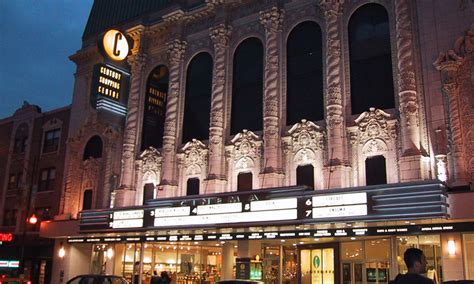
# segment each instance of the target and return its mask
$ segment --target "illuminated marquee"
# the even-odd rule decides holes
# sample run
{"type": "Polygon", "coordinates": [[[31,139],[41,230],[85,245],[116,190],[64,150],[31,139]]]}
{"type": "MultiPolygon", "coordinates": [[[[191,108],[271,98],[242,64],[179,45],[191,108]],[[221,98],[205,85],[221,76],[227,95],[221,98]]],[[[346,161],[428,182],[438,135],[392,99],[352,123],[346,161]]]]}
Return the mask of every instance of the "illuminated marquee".
{"type": "Polygon", "coordinates": [[[13,234],[11,233],[0,233],[0,242],[9,242],[13,241],[13,234]]]}

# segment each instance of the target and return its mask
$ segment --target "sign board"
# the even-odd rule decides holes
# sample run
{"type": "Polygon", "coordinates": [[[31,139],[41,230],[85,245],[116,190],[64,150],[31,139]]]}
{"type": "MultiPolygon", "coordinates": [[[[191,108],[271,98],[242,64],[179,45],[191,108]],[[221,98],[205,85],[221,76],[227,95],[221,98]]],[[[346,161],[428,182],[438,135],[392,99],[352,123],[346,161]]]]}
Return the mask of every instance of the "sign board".
{"type": "Polygon", "coordinates": [[[300,186],[239,192],[233,192],[201,196],[190,196],[166,199],[157,199],[148,201],[144,206],[82,212],[80,218],[80,232],[110,232],[116,229],[122,230],[129,228],[134,231],[141,230],[193,228],[224,228],[247,227],[253,225],[265,226],[292,225],[322,223],[388,220],[438,218],[448,218],[447,207],[447,196],[444,184],[438,181],[386,185],[358,188],[314,191],[300,186]]]}
{"type": "Polygon", "coordinates": [[[92,106],[99,110],[102,109],[121,115],[126,115],[127,111],[129,84],[129,73],[108,64],[103,64],[101,63],[94,66],[91,88],[91,102],[92,106]]]}
{"type": "Polygon", "coordinates": [[[111,29],[105,33],[102,39],[102,46],[105,53],[110,59],[117,61],[121,61],[125,59],[128,55],[130,51],[129,43],[125,35],[121,32],[115,29],[111,29]]]}

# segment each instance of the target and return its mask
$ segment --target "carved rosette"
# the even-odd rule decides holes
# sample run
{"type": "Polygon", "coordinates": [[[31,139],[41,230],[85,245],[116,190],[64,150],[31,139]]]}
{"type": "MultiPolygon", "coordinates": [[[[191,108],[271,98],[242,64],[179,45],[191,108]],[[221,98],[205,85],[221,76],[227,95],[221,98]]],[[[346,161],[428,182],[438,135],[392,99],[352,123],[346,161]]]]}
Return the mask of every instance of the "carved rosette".
{"type": "Polygon", "coordinates": [[[328,43],[326,61],[327,93],[327,123],[330,129],[340,125],[343,121],[341,82],[341,43],[340,39],[341,27],[340,28],[342,9],[343,0],[321,0],[320,4],[324,11],[326,18],[326,23],[328,43]]]}
{"type": "Polygon", "coordinates": [[[186,176],[204,175],[207,168],[208,162],[207,163],[208,150],[206,146],[200,141],[195,139],[191,139],[193,140],[189,142],[181,149],[180,159],[180,163],[183,169],[186,176]]]}

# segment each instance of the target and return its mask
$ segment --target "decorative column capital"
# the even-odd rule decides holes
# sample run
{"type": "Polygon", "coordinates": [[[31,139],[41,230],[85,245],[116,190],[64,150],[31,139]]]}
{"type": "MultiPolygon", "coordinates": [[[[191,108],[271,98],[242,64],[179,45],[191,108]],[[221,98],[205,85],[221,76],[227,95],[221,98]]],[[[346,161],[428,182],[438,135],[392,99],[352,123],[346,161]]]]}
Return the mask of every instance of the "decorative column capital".
{"type": "Polygon", "coordinates": [[[344,1],[345,0],[320,0],[320,5],[323,9],[326,16],[332,15],[336,15],[337,16],[342,14],[342,8],[344,1]]]}
{"type": "Polygon", "coordinates": [[[130,29],[126,32],[129,37],[133,40],[133,46],[129,48],[131,48],[131,54],[134,55],[138,54],[143,47],[143,37],[145,33],[145,27],[141,25],[136,26],[130,29]]]}
{"type": "Polygon", "coordinates": [[[214,44],[215,49],[216,48],[221,47],[227,47],[229,43],[231,32],[232,34],[232,27],[228,26],[224,24],[220,24],[216,26],[209,29],[209,35],[214,44]]]}
{"type": "Polygon", "coordinates": [[[265,11],[261,11],[260,14],[260,20],[261,24],[265,27],[267,33],[270,32],[276,33],[281,30],[281,28],[283,21],[284,14],[284,10],[277,7],[273,7],[270,9],[265,11]]]}
{"type": "Polygon", "coordinates": [[[133,55],[132,55],[127,58],[128,63],[131,65],[132,70],[132,74],[134,73],[141,72],[145,66],[147,61],[147,55],[143,53],[138,53],[133,55]]]}
{"type": "Polygon", "coordinates": [[[433,64],[437,70],[441,71],[442,75],[442,79],[443,89],[447,88],[450,89],[452,88],[449,86],[457,85],[457,81],[458,71],[460,67],[463,63],[464,59],[463,57],[459,56],[453,50],[449,50],[445,53],[440,53],[437,59],[433,64]]]}
{"type": "Polygon", "coordinates": [[[168,43],[168,48],[169,60],[172,62],[176,63],[180,62],[183,58],[187,43],[186,41],[182,41],[178,39],[176,39],[169,42],[168,43]]]}

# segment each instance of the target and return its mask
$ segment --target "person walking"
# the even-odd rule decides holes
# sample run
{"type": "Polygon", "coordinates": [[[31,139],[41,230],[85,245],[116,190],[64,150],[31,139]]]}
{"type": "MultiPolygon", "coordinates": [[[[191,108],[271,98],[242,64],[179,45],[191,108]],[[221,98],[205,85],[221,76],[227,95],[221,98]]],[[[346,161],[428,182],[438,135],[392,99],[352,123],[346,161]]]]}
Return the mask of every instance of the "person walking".
{"type": "Polygon", "coordinates": [[[426,257],[421,249],[414,248],[410,248],[405,251],[404,256],[404,260],[409,271],[405,274],[398,274],[396,278],[390,283],[399,284],[435,284],[432,280],[422,275],[427,272],[427,264],[426,257]]]}

